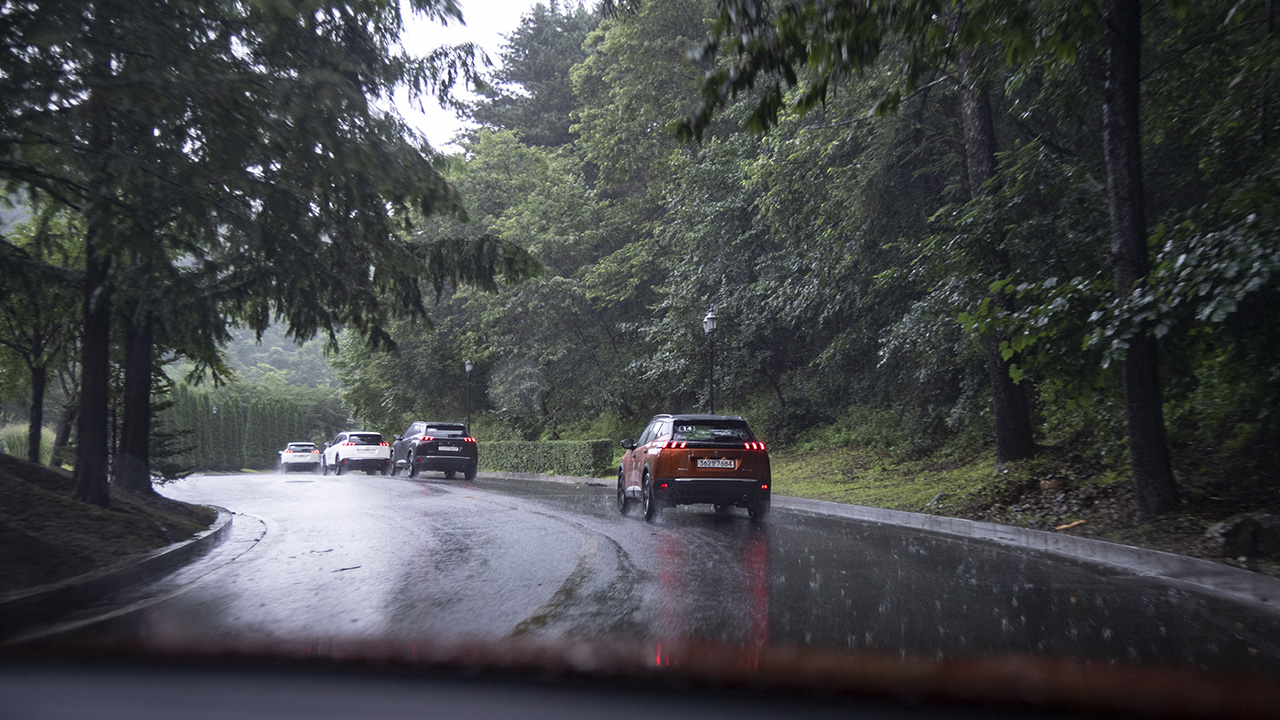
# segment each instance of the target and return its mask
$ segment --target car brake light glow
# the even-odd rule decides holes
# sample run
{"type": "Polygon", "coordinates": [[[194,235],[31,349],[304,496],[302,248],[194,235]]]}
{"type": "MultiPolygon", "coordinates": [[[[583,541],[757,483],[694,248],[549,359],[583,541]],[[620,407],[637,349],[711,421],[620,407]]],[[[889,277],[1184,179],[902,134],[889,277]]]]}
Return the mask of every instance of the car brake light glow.
{"type": "Polygon", "coordinates": [[[687,441],[665,441],[661,447],[664,449],[682,449],[687,447],[687,441]]]}
{"type": "Polygon", "coordinates": [[[662,483],[659,485],[660,489],[664,489],[664,490],[668,488],[668,483],[662,483]]]}
{"type": "Polygon", "coordinates": [[[761,487],[762,490],[767,490],[769,489],[769,485],[767,484],[762,484],[761,487]]]}
{"type": "Polygon", "coordinates": [[[432,436],[424,435],[419,438],[419,441],[423,442],[427,442],[431,441],[435,439],[434,436],[432,436]]]}
{"type": "Polygon", "coordinates": [[[758,450],[762,451],[766,450],[765,443],[757,441],[749,441],[744,443],[745,449],[750,450],[758,450]]]}
{"type": "Polygon", "coordinates": [[[319,450],[317,449],[312,449],[310,452],[310,453],[315,454],[319,454],[319,450]]]}
{"type": "Polygon", "coordinates": [[[378,444],[382,447],[387,447],[390,445],[385,441],[378,444]]]}
{"type": "Polygon", "coordinates": [[[464,441],[468,443],[476,443],[476,439],[473,437],[466,437],[465,436],[464,441]]]}

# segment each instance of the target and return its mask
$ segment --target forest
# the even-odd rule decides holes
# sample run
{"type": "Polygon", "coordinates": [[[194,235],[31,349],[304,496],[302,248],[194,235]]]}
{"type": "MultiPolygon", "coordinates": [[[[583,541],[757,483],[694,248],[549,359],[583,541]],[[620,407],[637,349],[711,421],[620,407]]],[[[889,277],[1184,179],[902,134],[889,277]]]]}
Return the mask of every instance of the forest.
{"type": "MultiPolygon", "coordinates": [[[[395,81],[417,83],[428,101],[447,99],[473,124],[451,156],[422,147],[395,118],[338,93],[321,96],[334,116],[354,111],[368,123],[333,123],[281,100],[260,115],[239,111],[268,142],[252,144],[254,169],[215,197],[183,192],[171,216],[134,200],[156,189],[144,178],[105,186],[131,219],[116,235],[81,178],[102,179],[104,168],[80,158],[58,183],[39,173],[69,160],[6,140],[10,189],[35,188],[43,212],[5,239],[6,262],[19,256],[54,279],[82,266],[90,282],[130,263],[169,284],[189,283],[205,301],[170,312],[123,276],[112,284],[129,314],[119,334],[93,341],[112,348],[107,384],[122,383],[129,339],[146,307],[165,336],[150,345],[155,367],[188,363],[182,382],[219,377],[230,326],[257,333],[282,324],[294,339],[327,338],[345,409],[363,426],[393,434],[415,419],[472,419],[480,440],[595,439],[633,436],[654,412],[707,411],[714,377],[715,411],[744,415],[771,446],[785,449],[817,436],[917,457],[958,448],[1012,463],[1056,447],[1133,475],[1142,516],[1151,517],[1177,504],[1179,479],[1196,474],[1273,479],[1280,462],[1280,334],[1276,274],[1280,269],[1280,36],[1274,4],[1261,0],[1149,3],[985,0],[842,3],[819,0],[609,0],[598,6],[551,1],[526,14],[491,67],[465,53],[432,55],[414,74],[379,64],[359,89],[373,95],[395,81]],[[293,159],[291,123],[306,121],[309,135],[354,150],[293,159]],[[290,197],[322,197],[320,218],[304,218],[290,197]],[[476,100],[450,96],[444,76],[471,82],[476,100]],[[103,238],[115,265],[99,265],[85,238],[103,238]],[[287,185],[288,197],[259,182],[262,172],[287,185]],[[713,342],[701,325],[709,310],[719,319],[713,342]]],[[[3,390],[8,398],[30,397],[36,382],[19,344],[5,342],[3,390]]],[[[230,171],[211,156],[170,178],[176,185],[230,171]]],[[[264,66],[317,61],[329,44],[297,58],[264,44],[264,66]]],[[[5,307],[35,292],[5,273],[5,307]]],[[[157,126],[190,133],[191,114],[176,112],[157,126]]],[[[14,111],[0,129],[17,138],[27,116],[14,111]]],[[[196,98],[191,103],[216,115],[227,98],[196,98]]],[[[36,61],[9,53],[4,77],[36,61]]],[[[211,50],[199,62],[236,64],[211,50]]],[[[373,3],[389,18],[395,3],[373,3]]],[[[228,138],[217,150],[241,153],[228,138]]]]}
{"type": "Polygon", "coordinates": [[[1115,135],[1116,44],[1103,3],[867,3],[864,17],[843,3],[649,2],[610,4],[608,13],[557,3],[536,8],[509,38],[489,95],[467,108],[476,125],[446,175],[466,201],[470,223],[439,222],[437,232],[497,236],[525,247],[542,263],[542,275],[491,293],[445,287],[428,323],[400,322],[392,331],[399,353],[371,352],[352,336],[335,359],[347,403],[374,426],[401,427],[409,417],[462,417],[464,360],[473,360],[477,435],[493,438],[579,438],[632,436],[652,412],[707,410],[709,345],[700,322],[713,309],[716,410],[743,414],[774,446],[785,447],[814,433],[918,456],[957,445],[1016,461],[1048,447],[1070,448],[1118,469],[1152,473],[1159,492],[1147,509],[1157,513],[1176,496],[1176,475],[1206,472],[1274,477],[1279,436],[1280,346],[1275,273],[1280,267],[1280,157],[1277,153],[1280,44],[1274,8],[1263,2],[1143,3],[1133,36],[1137,166],[1137,252],[1116,243],[1115,135]],[[1141,412],[1159,424],[1143,470],[1130,455],[1134,398],[1126,368],[1156,380],[1141,412]]]}

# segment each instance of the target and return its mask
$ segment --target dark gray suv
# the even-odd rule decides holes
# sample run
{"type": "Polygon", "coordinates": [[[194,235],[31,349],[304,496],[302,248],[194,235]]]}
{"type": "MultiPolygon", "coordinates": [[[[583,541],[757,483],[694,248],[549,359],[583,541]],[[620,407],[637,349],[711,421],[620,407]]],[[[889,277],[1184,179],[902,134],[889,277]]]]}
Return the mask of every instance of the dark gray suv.
{"type": "Polygon", "coordinates": [[[449,480],[459,472],[468,480],[474,480],[477,470],[478,450],[476,440],[468,435],[465,424],[417,421],[411,424],[402,435],[397,435],[392,446],[391,475],[398,475],[402,469],[411,477],[416,477],[421,471],[441,471],[449,480]]]}

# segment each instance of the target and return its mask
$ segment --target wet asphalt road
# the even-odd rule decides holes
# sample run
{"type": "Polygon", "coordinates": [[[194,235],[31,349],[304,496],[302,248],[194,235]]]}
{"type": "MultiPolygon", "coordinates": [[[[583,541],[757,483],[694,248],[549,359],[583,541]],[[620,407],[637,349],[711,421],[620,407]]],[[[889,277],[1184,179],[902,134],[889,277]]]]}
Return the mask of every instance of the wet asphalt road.
{"type": "Polygon", "coordinates": [[[618,514],[612,488],[497,479],[447,480],[433,473],[414,479],[356,474],[334,477],[295,474],[198,476],[167,486],[163,493],[182,500],[218,505],[236,512],[231,537],[202,560],[152,585],[132,591],[82,616],[76,639],[145,640],[177,635],[254,641],[376,637],[583,638],[649,643],[688,638],[745,646],[804,646],[943,658],[996,653],[1078,658],[1086,661],[1185,665],[1205,669],[1280,672],[1280,624],[1274,616],[1145,578],[988,544],[842,519],[775,510],[764,524],[751,523],[742,509],[719,517],[707,505],[667,509],[656,524],[618,514]]]}

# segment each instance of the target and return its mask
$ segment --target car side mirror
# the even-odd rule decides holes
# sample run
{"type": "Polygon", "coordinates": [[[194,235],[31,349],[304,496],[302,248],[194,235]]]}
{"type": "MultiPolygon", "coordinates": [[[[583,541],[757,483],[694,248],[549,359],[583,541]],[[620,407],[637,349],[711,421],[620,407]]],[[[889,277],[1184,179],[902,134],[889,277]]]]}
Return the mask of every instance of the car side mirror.
{"type": "Polygon", "coordinates": [[[628,438],[621,441],[621,446],[627,450],[631,450],[635,449],[636,445],[634,440],[628,438]]]}
{"type": "Polygon", "coordinates": [[[398,442],[398,441],[402,440],[402,436],[400,435],[394,435],[393,437],[394,441],[398,442]]]}

